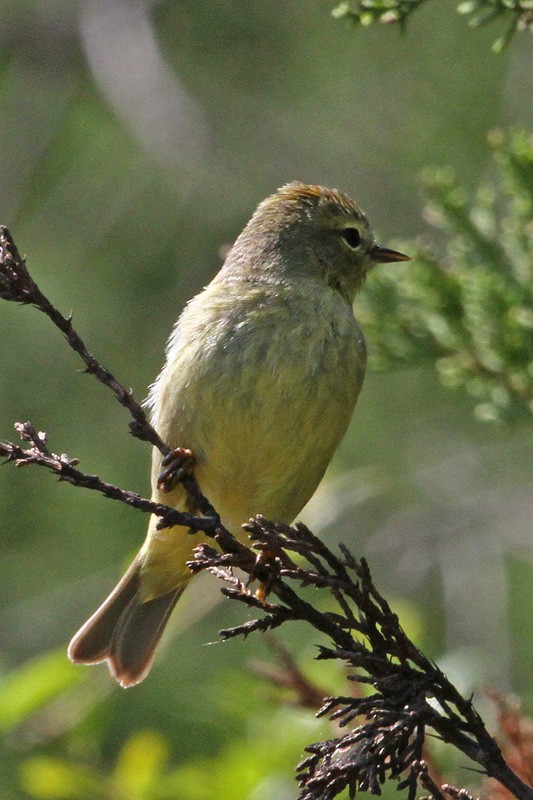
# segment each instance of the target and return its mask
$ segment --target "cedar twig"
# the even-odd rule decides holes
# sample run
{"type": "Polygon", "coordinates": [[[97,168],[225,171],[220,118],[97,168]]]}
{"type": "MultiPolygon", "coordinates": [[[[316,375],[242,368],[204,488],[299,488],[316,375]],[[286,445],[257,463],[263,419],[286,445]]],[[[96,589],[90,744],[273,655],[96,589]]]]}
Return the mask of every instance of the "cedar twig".
{"type": "Polygon", "coordinates": [[[403,630],[396,615],[374,585],[366,561],[355,559],[344,546],[337,556],[301,523],[293,527],[270,522],[259,516],[246,526],[257,549],[270,555],[265,561],[241,554],[235,560],[204,545],[196,548],[192,571],[208,570],[223,580],[232,579],[232,586],[222,591],[229,597],[264,612],[255,619],[220,632],[225,639],[258,631],[272,630],[289,621],[305,621],[328,637],[332,645],[319,647],[318,659],[340,659],[354,669],[349,679],[372,688],[372,694],[326,698],[318,714],[327,715],[348,732],[344,736],[307,746],[309,755],[297,768],[301,789],[299,800],[331,800],[347,787],[354,796],[356,790],[367,790],[379,795],[385,779],[393,779],[414,798],[419,784],[431,789],[435,800],[452,797],[468,799],[468,793],[445,785],[439,789],[429,776],[424,761],[424,741],[431,730],[444,741],[453,745],[482,768],[483,773],[496,779],[520,800],[533,800],[533,791],[506,763],[498,745],[486,729],[470,698],[464,698],[436,665],[419,651],[403,630]],[[271,592],[279,601],[266,604],[250,593],[248,587],[231,578],[233,565],[269,584],[271,592]],[[320,612],[293,588],[295,581],[301,586],[311,585],[330,594],[339,607],[334,611],[320,612]],[[299,554],[300,564],[296,568],[292,554],[299,554]]]}

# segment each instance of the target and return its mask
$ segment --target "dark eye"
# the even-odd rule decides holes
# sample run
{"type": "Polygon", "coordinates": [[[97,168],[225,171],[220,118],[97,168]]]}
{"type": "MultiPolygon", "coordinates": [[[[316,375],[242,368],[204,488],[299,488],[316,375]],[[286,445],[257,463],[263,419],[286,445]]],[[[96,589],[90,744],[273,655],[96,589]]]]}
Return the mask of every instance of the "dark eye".
{"type": "Polygon", "coordinates": [[[358,229],[354,227],[346,227],[341,232],[341,236],[351,249],[356,249],[361,243],[361,238],[360,233],[358,229]]]}

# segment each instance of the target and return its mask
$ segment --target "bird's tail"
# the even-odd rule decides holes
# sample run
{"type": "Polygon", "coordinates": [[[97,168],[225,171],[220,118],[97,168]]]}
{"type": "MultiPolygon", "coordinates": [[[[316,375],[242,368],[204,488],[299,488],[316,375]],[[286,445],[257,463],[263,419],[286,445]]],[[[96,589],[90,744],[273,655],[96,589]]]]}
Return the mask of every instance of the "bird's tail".
{"type": "Polygon", "coordinates": [[[157,646],[169,617],[185,587],[181,586],[162,596],[143,602],[140,595],[140,564],[135,560],[113,591],[100,607],[80,629],[71,640],[68,650],[69,657],[73,663],[94,664],[107,660],[110,671],[123,688],[131,686],[143,680],[150,670],[157,646]]]}

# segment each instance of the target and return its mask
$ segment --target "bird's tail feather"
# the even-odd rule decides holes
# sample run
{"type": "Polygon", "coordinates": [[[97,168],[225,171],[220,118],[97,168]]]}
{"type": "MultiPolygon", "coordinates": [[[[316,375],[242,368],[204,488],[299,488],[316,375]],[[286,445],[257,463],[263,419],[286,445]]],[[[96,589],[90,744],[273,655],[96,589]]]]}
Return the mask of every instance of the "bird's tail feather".
{"type": "Polygon", "coordinates": [[[68,650],[69,658],[75,663],[94,664],[107,660],[110,671],[124,688],[139,683],[148,673],[152,664],[156,648],[171,613],[185,587],[181,586],[162,596],[143,602],[139,593],[140,575],[140,566],[136,559],[113,591],[100,607],[73,637],[68,650]]]}

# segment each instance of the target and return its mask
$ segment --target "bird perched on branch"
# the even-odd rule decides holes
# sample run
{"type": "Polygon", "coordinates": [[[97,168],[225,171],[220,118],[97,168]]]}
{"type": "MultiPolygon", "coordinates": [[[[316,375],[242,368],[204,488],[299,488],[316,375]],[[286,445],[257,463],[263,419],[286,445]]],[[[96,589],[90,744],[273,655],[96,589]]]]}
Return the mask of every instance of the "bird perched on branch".
{"type": "MultiPolygon", "coordinates": [[[[340,191],[294,182],[283,187],[261,203],[227,255],[224,265],[211,283],[185,306],[168,342],[166,362],[149,395],[153,426],[171,448],[189,448],[194,458],[194,475],[201,489],[219,513],[224,526],[243,540],[242,524],[256,514],[290,524],[313,494],[346,430],[364,378],[366,359],[365,339],[351,308],[356,294],[375,263],[409,260],[404,254],[378,246],[366,217],[354,201],[340,191]]],[[[145,543],[117,587],[70,642],[69,657],[76,663],[96,663],[106,660],[115,679],[125,688],[140,682],[148,672],[166,622],[192,576],[186,564],[203,535],[190,536],[182,527],[157,530],[157,517],[151,518],[145,543]]],[[[169,485],[160,452],[154,448],[152,470],[153,500],[186,510],[186,494],[182,484],[169,485]]]]}

